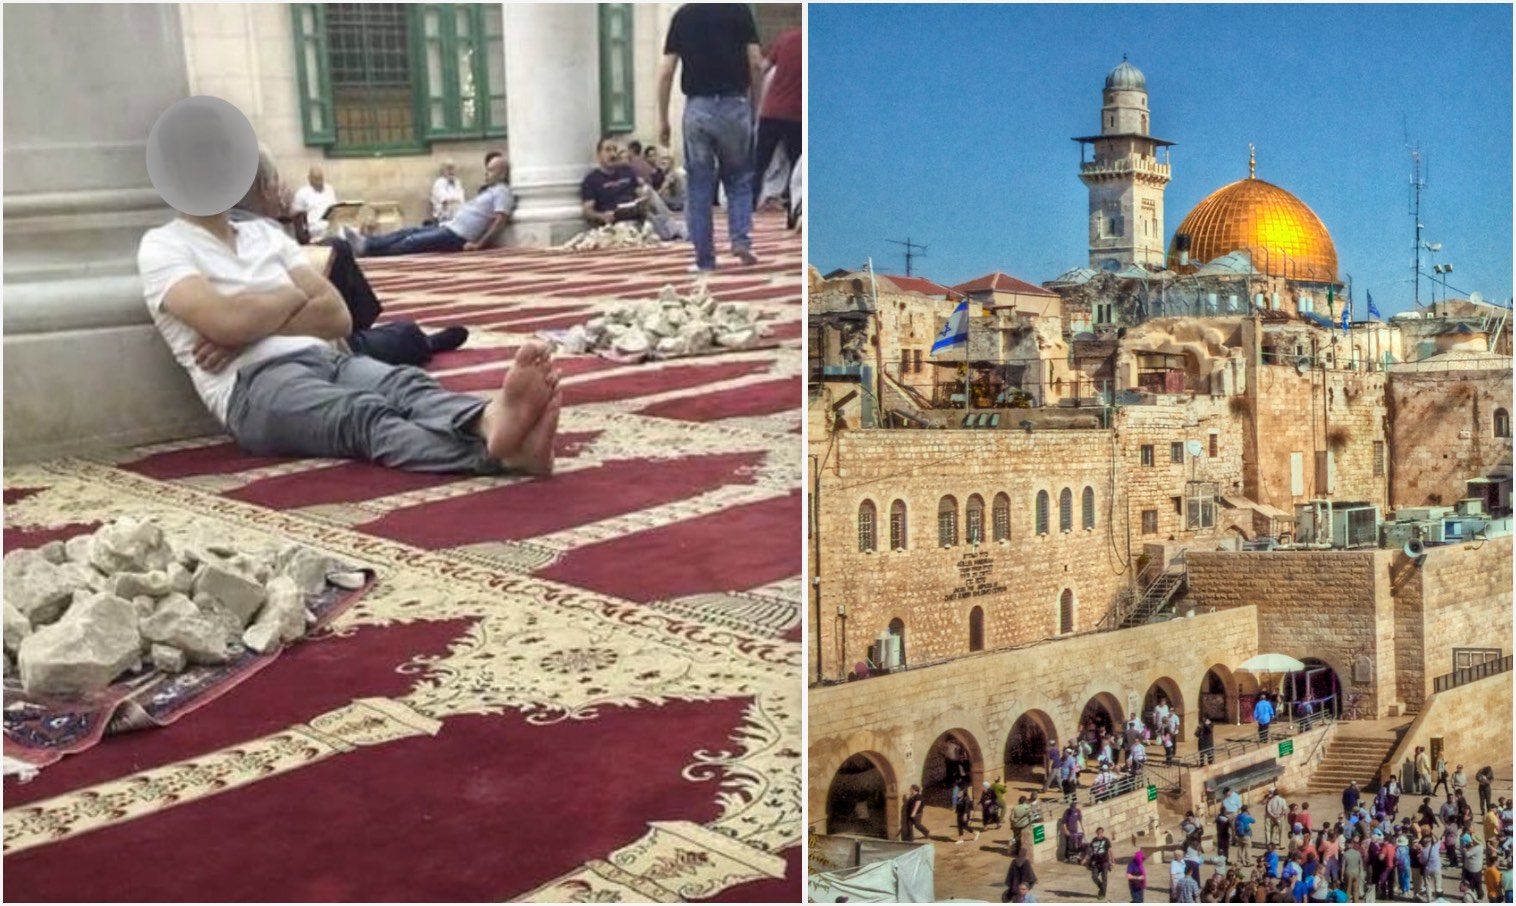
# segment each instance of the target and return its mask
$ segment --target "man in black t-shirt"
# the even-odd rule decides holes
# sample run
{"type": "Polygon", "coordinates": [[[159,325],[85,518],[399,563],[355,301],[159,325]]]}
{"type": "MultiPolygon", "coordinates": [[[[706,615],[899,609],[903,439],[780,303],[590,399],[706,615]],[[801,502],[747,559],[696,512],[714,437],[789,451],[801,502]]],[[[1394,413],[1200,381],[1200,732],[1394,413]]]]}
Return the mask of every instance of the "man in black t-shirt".
{"type": "Polygon", "coordinates": [[[718,174],[726,193],[729,237],[733,254],[746,265],[756,264],[750,239],[754,164],[752,122],[763,62],[753,15],[747,4],[685,4],[675,13],[667,34],[659,77],[660,144],[668,145],[671,133],[668,114],[674,71],[681,68],[681,88],[686,98],[682,123],[688,183],[687,217],[696,252],[695,270],[710,271],[716,268],[712,213],[718,174]]]}
{"type": "Polygon", "coordinates": [[[657,192],[651,190],[625,161],[621,144],[616,138],[607,136],[601,139],[596,150],[598,166],[583,178],[580,189],[583,213],[591,228],[623,221],[649,221],[660,238],[665,240],[689,238],[683,220],[671,213],[657,192]]]}

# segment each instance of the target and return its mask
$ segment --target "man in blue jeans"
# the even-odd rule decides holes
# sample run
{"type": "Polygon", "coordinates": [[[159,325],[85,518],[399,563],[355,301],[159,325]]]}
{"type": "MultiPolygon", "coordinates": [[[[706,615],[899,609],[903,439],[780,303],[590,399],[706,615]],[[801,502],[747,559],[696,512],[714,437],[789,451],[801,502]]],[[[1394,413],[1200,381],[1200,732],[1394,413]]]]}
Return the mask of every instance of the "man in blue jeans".
{"type": "Polygon", "coordinates": [[[712,214],[718,175],[725,189],[731,253],[746,265],[756,264],[750,237],[753,201],[753,111],[760,86],[763,59],[752,12],[746,4],[686,4],[675,13],[668,30],[659,77],[660,144],[668,145],[671,135],[668,111],[674,71],[682,65],[681,88],[686,98],[682,124],[688,183],[686,218],[696,254],[695,270],[703,272],[716,269],[712,214]]]}
{"type": "Polygon", "coordinates": [[[472,251],[489,246],[509,220],[515,201],[506,180],[509,164],[504,154],[491,158],[486,167],[487,189],[466,204],[449,222],[434,227],[411,227],[378,236],[364,237],[349,229],[344,231],[344,236],[359,256],[382,256],[434,252],[472,251]]]}

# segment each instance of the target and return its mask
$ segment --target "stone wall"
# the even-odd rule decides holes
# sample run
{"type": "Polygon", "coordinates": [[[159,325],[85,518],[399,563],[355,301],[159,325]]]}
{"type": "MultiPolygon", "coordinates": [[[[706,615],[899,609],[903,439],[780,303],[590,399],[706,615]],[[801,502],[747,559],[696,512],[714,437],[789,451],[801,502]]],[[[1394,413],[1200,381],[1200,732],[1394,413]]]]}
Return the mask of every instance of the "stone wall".
{"type": "MultiPolygon", "coordinates": [[[[1198,815],[1207,815],[1205,782],[1263,763],[1276,762],[1284,766],[1285,772],[1273,783],[1250,790],[1242,797],[1256,819],[1263,820],[1261,807],[1266,791],[1276,785],[1287,794],[1305,790],[1312,774],[1327,752],[1339,726],[1336,722],[1330,722],[1292,737],[1292,754],[1280,757],[1278,741],[1227,757],[1219,757],[1212,765],[1180,771],[1180,793],[1173,807],[1180,812],[1194,808],[1198,815]]],[[[1219,800],[1221,795],[1217,790],[1214,799],[1219,800]]],[[[1255,834],[1255,839],[1262,839],[1262,834],[1255,834]]]]}
{"type": "Polygon", "coordinates": [[[1360,711],[1366,716],[1386,716],[1398,700],[1394,646],[1395,615],[1390,589],[1391,551],[1195,552],[1188,554],[1189,603],[1199,608],[1225,609],[1254,606],[1259,614],[1259,645],[1262,652],[1287,654],[1298,659],[1317,658],[1335,670],[1345,694],[1358,693],[1360,711]],[[1366,680],[1356,680],[1354,665],[1366,658],[1366,680]]]}
{"type": "Polygon", "coordinates": [[[895,833],[902,793],[928,775],[937,741],[943,733],[952,730],[972,755],[975,782],[1002,773],[1012,732],[1019,718],[1029,716],[1061,741],[1077,731],[1080,713],[1087,703],[1097,699],[1119,713],[1112,715],[1119,721],[1141,707],[1147,691],[1162,679],[1176,693],[1186,733],[1207,671],[1215,667],[1227,682],[1229,697],[1236,697],[1230,668],[1258,652],[1256,610],[1247,606],[1181,621],[1055,640],[1018,649],[959,657],[948,662],[852,682],[811,687],[808,708],[808,812],[810,822],[824,821],[827,792],[836,772],[852,755],[867,754],[886,777],[886,813],[895,833]]]}
{"type": "Polygon", "coordinates": [[[1385,442],[1384,373],[1329,370],[1312,370],[1303,375],[1287,365],[1261,365],[1256,368],[1250,395],[1258,453],[1248,497],[1290,512],[1293,504],[1326,497],[1339,501],[1366,501],[1385,506],[1388,500],[1388,477],[1382,472],[1375,476],[1375,442],[1385,442]],[[1317,483],[1316,453],[1331,450],[1336,481],[1331,491],[1317,483]],[[1300,453],[1300,484],[1293,484],[1291,456],[1300,453]]]}
{"type": "Polygon", "coordinates": [[[1512,719],[1513,673],[1509,671],[1482,679],[1430,696],[1424,707],[1385,764],[1386,769],[1398,772],[1406,760],[1412,758],[1417,747],[1429,747],[1433,736],[1444,739],[1444,750],[1453,762],[1464,764],[1473,790],[1472,775],[1484,764],[1498,765],[1509,760],[1514,733],[1512,719]]]}
{"type": "Polygon", "coordinates": [[[1125,474],[1131,535],[1134,544],[1159,540],[1192,540],[1207,533],[1188,530],[1184,498],[1189,480],[1215,482],[1217,494],[1240,493],[1244,479],[1242,423],[1228,411],[1226,400],[1198,397],[1183,406],[1131,406],[1120,409],[1116,423],[1123,458],[1118,469],[1125,474]],[[1156,532],[1144,532],[1142,515],[1145,510],[1157,511],[1156,532]],[[1152,446],[1152,466],[1142,465],[1143,446],[1152,446]],[[1199,456],[1191,456],[1186,444],[1193,440],[1202,444],[1199,456]],[[1180,444],[1180,461],[1174,461],[1173,444],[1180,444]],[[1216,455],[1211,455],[1213,435],[1216,455]],[[1176,509],[1175,498],[1181,499],[1176,509]]]}
{"type": "Polygon", "coordinates": [[[1393,455],[1391,498],[1397,506],[1451,505],[1467,495],[1466,480],[1490,474],[1504,464],[1508,475],[1512,456],[1512,438],[1495,435],[1494,412],[1500,408],[1512,413],[1512,378],[1508,358],[1503,369],[1475,371],[1416,371],[1407,366],[1391,371],[1387,396],[1393,455]]]}
{"type": "MultiPolygon", "coordinates": [[[[1498,648],[1504,654],[1512,653],[1512,536],[1504,536],[1481,543],[1431,547],[1421,567],[1422,632],[1399,641],[1402,647],[1421,648],[1423,664],[1420,696],[1406,701],[1414,704],[1431,695],[1435,678],[1453,671],[1453,648],[1498,648]]],[[[1397,562],[1408,559],[1402,554],[1395,554],[1397,562]]]]}

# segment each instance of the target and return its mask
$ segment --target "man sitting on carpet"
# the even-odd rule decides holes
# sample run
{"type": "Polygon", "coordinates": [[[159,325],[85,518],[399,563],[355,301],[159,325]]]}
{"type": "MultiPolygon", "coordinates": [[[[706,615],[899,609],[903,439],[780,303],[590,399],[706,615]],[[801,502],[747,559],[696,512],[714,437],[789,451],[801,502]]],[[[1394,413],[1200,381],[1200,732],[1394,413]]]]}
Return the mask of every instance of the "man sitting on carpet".
{"type": "Polygon", "coordinates": [[[487,188],[461,208],[452,220],[433,227],[409,227],[386,234],[366,238],[350,228],[343,231],[343,238],[350,242],[358,256],[379,256],[434,252],[472,251],[489,247],[509,220],[516,201],[506,181],[509,168],[508,159],[502,154],[490,160],[486,170],[487,188]]]}
{"type": "Polygon", "coordinates": [[[688,231],[683,220],[671,212],[658,193],[640,179],[632,167],[625,162],[623,149],[615,137],[603,137],[596,149],[598,166],[581,181],[581,196],[584,215],[592,228],[623,221],[650,222],[659,238],[666,240],[688,238],[688,231]]]}
{"type": "MultiPolygon", "coordinates": [[[[382,311],[382,306],[354,257],[349,243],[340,239],[330,239],[324,244],[331,249],[325,265],[325,275],[337,289],[346,304],[354,329],[346,341],[353,352],[396,365],[424,365],[437,353],[460,348],[468,338],[467,328],[452,326],[427,336],[413,320],[392,321],[376,326],[375,322],[382,311]]],[[[288,190],[279,176],[275,161],[266,147],[260,146],[258,168],[252,187],[229,215],[235,223],[265,217],[283,223],[291,223],[295,217],[290,211],[288,190]]]]}
{"type": "Polygon", "coordinates": [[[488,400],[442,389],[430,375],[415,367],[386,365],[370,358],[339,353],[328,342],[351,334],[351,315],[335,287],[309,264],[302,249],[266,218],[234,223],[226,212],[204,216],[185,214],[146,233],[139,246],[138,266],[153,321],[190,377],[203,401],[243,449],[256,455],[356,458],[407,471],[492,474],[507,470],[550,475],[562,396],[548,345],[524,343],[499,388],[488,400]]]}

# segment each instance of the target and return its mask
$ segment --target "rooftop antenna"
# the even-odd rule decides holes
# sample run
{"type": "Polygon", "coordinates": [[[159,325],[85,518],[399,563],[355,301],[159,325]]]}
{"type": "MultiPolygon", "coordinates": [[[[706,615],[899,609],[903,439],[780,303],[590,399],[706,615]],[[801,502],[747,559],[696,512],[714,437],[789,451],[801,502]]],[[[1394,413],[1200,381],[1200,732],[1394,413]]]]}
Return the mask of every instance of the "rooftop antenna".
{"type": "Polygon", "coordinates": [[[892,240],[885,240],[893,244],[903,245],[906,249],[905,255],[906,265],[906,276],[913,276],[913,261],[915,256],[912,250],[919,249],[921,256],[925,256],[925,253],[928,247],[925,245],[913,243],[909,237],[905,241],[892,240]]]}
{"type": "MultiPolygon", "coordinates": [[[[1414,219],[1415,231],[1413,250],[1413,268],[1414,300],[1418,309],[1420,308],[1419,295],[1420,253],[1423,247],[1422,234],[1423,226],[1420,216],[1420,196],[1426,182],[1422,174],[1422,154],[1419,144],[1411,144],[1407,132],[1405,134],[1406,147],[1410,150],[1413,162],[1413,171],[1410,177],[1410,184],[1412,196],[1412,215],[1414,219]]],[[[1405,127],[1403,114],[1403,132],[1405,127]]]]}

